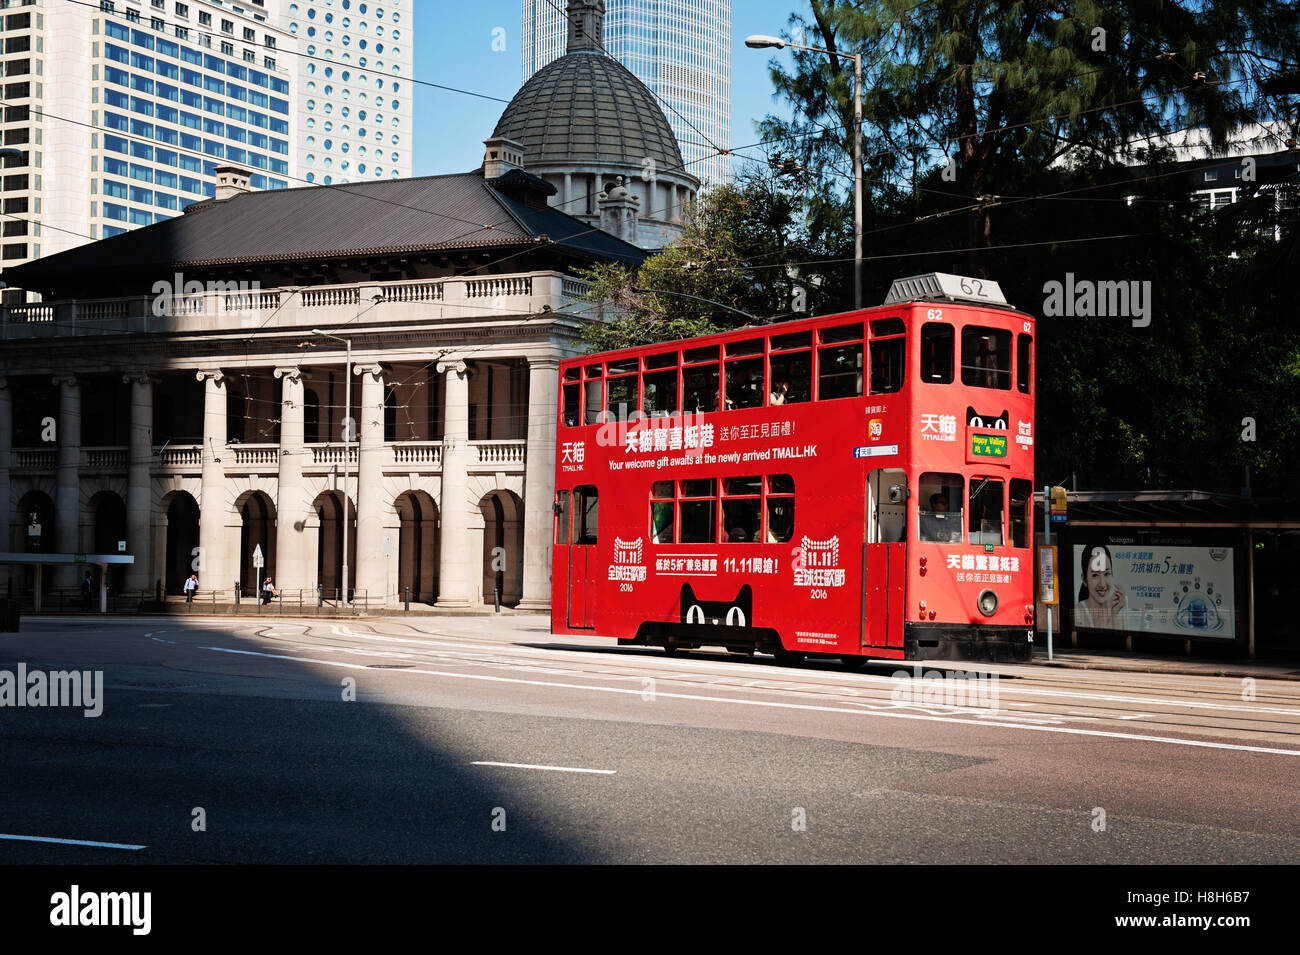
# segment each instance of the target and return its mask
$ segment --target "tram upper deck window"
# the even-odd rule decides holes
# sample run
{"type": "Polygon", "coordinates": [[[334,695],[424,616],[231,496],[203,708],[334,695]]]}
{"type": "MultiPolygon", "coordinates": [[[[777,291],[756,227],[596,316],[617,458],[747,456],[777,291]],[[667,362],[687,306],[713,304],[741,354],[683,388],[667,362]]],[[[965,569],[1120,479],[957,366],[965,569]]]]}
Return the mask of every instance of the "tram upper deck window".
{"type": "Polygon", "coordinates": [[[600,364],[586,366],[584,373],[584,423],[589,425],[601,423],[603,404],[603,369],[600,364]]]}
{"type": "Polygon", "coordinates": [[[654,356],[645,360],[647,368],[642,378],[642,409],[645,416],[651,418],[669,416],[676,412],[678,405],[678,372],[676,366],[676,352],[666,356],[654,356]],[[652,360],[660,366],[652,371],[652,360]],[[667,368],[663,364],[670,358],[667,368]]]}
{"type": "Polygon", "coordinates": [[[964,480],[960,474],[928,472],[920,476],[918,509],[920,520],[920,540],[924,542],[961,543],[963,522],[964,480]]]}
{"type": "Polygon", "coordinates": [[[1004,542],[1003,532],[1004,500],[1003,496],[1004,486],[1001,479],[973,477],[970,495],[969,528],[969,543],[973,545],[987,545],[1002,546],[1004,542]]]}
{"type": "Polygon", "coordinates": [[[581,415],[581,372],[579,368],[574,367],[565,370],[563,375],[562,396],[563,401],[562,412],[563,423],[567,427],[578,426],[581,415]]]}
{"type": "Polygon", "coordinates": [[[719,380],[718,362],[720,353],[718,345],[687,350],[683,355],[683,411],[690,413],[706,413],[718,410],[719,380]]]}
{"type": "Polygon", "coordinates": [[[1009,390],[1011,386],[1011,341],[1012,335],[1010,331],[977,326],[966,326],[962,331],[962,354],[961,358],[962,384],[970,386],[1009,390]]]}
{"type": "Polygon", "coordinates": [[[888,318],[871,322],[870,354],[871,358],[871,394],[893,393],[902,389],[905,373],[905,325],[900,318],[888,318]]]}
{"type": "Polygon", "coordinates": [[[763,406],[764,400],[764,376],[763,339],[732,343],[727,346],[726,377],[726,409],[730,410],[763,406]],[[733,356],[746,356],[733,359],[733,356]]]}
{"type": "Polygon", "coordinates": [[[1022,333],[1018,335],[1017,348],[1017,382],[1018,390],[1022,393],[1028,394],[1031,389],[1032,374],[1031,361],[1031,352],[1032,336],[1022,333]]]}
{"type": "Polygon", "coordinates": [[[951,384],[953,380],[953,364],[955,333],[952,325],[944,322],[929,322],[921,328],[921,380],[930,383],[951,384]]]}
{"type": "Polygon", "coordinates": [[[770,382],[768,404],[775,406],[811,401],[812,361],[812,331],[772,337],[770,344],[771,352],[769,359],[770,382]]]}
{"type": "MultiPolygon", "coordinates": [[[[610,377],[607,381],[608,421],[627,421],[638,411],[637,377],[634,373],[617,377],[610,377]]],[[[611,371],[615,367],[611,364],[611,371]]]]}
{"type": "Polygon", "coordinates": [[[863,323],[855,323],[821,330],[821,346],[818,350],[818,400],[861,396],[863,385],[863,323]],[[850,344],[827,344],[854,341],[850,344]]]}

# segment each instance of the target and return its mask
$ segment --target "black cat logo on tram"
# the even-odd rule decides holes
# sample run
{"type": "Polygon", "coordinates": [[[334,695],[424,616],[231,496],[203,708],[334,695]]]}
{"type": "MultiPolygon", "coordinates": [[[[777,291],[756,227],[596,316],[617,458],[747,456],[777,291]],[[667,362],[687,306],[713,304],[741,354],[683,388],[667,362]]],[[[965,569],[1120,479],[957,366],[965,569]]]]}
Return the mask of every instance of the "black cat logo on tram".
{"type": "Polygon", "coordinates": [[[592,634],[676,652],[714,646],[738,654],[769,653],[788,663],[808,656],[837,657],[852,665],[868,659],[1027,660],[1033,636],[1032,443],[1006,440],[1013,417],[1021,434],[1033,433],[1033,318],[1006,303],[996,283],[934,273],[895,281],[883,306],[571,359],[560,363],[552,588],[552,631],[557,634],[592,634]]]}

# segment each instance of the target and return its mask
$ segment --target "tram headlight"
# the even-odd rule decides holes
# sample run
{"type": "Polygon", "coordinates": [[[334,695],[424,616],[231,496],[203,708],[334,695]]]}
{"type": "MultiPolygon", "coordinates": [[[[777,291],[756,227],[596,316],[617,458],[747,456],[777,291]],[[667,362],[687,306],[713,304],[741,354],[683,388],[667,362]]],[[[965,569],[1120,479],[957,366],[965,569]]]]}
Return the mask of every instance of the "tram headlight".
{"type": "Polygon", "coordinates": [[[990,589],[986,589],[979,594],[977,601],[977,605],[981,613],[987,617],[991,617],[996,612],[998,605],[998,599],[996,593],[990,589]]]}

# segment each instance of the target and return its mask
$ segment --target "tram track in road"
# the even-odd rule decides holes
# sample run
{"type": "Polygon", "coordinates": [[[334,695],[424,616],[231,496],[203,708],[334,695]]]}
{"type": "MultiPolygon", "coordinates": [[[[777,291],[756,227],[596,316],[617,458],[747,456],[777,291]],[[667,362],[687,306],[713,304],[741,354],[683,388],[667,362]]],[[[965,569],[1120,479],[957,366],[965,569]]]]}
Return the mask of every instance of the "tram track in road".
{"type": "MultiPolygon", "coordinates": [[[[1116,729],[1135,739],[1175,734],[1210,741],[1236,740],[1300,751],[1300,695],[1287,692],[1293,684],[1256,681],[1257,699],[1243,700],[1229,689],[1240,681],[1218,678],[1171,678],[1145,674],[1105,674],[1095,671],[1047,671],[1030,667],[997,667],[997,708],[930,702],[923,695],[894,699],[900,682],[890,676],[899,669],[915,673],[911,665],[888,663],[875,672],[849,673],[816,666],[795,670],[698,651],[690,657],[666,658],[649,649],[524,643],[491,637],[447,633],[436,628],[402,625],[403,634],[383,633],[366,624],[319,624],[260,627],[254,635],[277,647],[273,654],[305,661],[317,655],[323,663],[352,663],[372,669],[401,667],[411,674],[443,679],[481,674],[518,674],[523,682],[555,683],[562,690],[642,690],[647,678],[664,697],[718,697],[719,701],[787,702],[879,713],[893,712],[970,720],[974,725],[1045,726],[1116,729]]],[[[962,671],[960,664],[925,664],[923,670],[962,671]]]]}

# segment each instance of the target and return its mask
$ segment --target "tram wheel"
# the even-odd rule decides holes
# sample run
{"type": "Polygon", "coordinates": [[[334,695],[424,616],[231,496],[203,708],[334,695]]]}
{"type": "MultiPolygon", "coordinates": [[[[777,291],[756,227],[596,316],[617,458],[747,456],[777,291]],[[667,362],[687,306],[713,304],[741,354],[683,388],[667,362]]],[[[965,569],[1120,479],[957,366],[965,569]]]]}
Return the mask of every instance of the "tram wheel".
{"type": "Polygon", "coordinates": [[[866,663],[866,657],[857,655],[842,655],[840,658],[843,665],[846,669],[853,670],[859,670],[863,669],[866,663]]]}
{"type": "Polygon", "coordinates": [[[777,648],[773,653],[776,664],[783,666],[796,666],[803,662],[806,653],[798,651],[789,651],[783,648],[777,648]]]}

